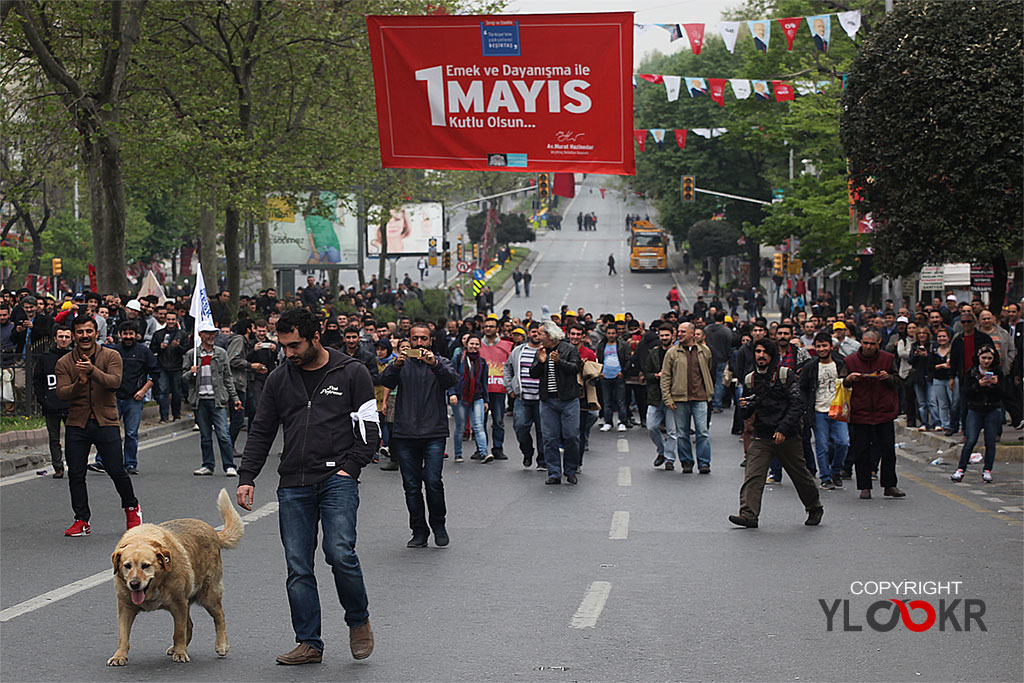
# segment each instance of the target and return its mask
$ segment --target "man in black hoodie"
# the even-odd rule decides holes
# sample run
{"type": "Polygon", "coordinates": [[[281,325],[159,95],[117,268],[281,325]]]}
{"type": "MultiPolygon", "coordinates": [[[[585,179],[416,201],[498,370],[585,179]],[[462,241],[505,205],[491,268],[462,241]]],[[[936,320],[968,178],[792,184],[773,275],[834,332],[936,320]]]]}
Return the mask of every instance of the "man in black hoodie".
{"type": "Polygon", "coordinates": [[[56,380],[55,367],[58,360],[70,350],[72,337],[70,328],[64,326],[60,326],[55,329],[53,346],[41,355],[33,370],[34,392],[46,422],[53,473],[52,478],[63,478],[65,470],[62,457],[60,437],[61,423],[66,423],[68,414],[69,403],[58,398],[56,392],[56,380]]]}
{"type": "Polygon", "coordinates": [[[276,658],[279,664],[296,665],[322,662],[321,613],[314,568],[318,520],[322,520],[324,554],[334,573],[335,584],[350,632],[350,647],[354,659],[368,658],[374,647],[366,591],[355,547],[359,473],[377,449],[380,436],[373,384],[365,366],[339,351],[320,345],[320,327],[312,313],[303,309],[291,309],[277,321],[278,340],[289,361],[271,372],[247,440],[239,473],[238,504],[250,511],[254,498],[254,481],[265,463],[280,426],[284,431],[284,448],[278,468],[280,482],[277,492],[282,540],[288,568],[287,590],[297,648],[276,658]]]}

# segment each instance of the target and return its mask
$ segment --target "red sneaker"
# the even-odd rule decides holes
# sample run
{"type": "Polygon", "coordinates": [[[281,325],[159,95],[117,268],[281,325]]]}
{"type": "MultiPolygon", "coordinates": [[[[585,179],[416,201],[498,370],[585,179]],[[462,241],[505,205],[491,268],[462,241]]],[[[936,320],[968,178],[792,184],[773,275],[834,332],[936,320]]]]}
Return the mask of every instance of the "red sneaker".
{"type": "Polygon", "coordinates": [[[65,531],[64,535],[68,537],[79,537],[88,535],[91,531],[91,527],[89,523],[82,520],[75,520],[72,526],[65,531]]]}
{"type": "Polygon", "coordinates": [[[142,524],[141,507],[137,504],[137,506],[125,508],[126,520],[126,529],[129,530],[142,524]]]}

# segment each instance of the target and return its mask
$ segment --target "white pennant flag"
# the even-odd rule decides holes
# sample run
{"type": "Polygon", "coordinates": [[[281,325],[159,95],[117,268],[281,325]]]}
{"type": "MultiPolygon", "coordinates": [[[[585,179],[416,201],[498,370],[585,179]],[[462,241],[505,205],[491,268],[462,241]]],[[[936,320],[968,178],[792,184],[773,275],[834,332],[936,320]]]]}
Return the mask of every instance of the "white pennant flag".
{"type": "Polygon", "coordinates": [[[200,263],[197,265],[196,284],[191,298],[189,314],[195,319],[194,331],[198,340],[198,332],[203,331],[218,330],[214,322],[200,263]]]}
{"type": "Polygon", "coordinates": [[[651,24],[635,23],[634,26],[636,32],[641,34],[646,33],[657,28],[657,24],[651,24]]]}
{"type": "Polygon", "coordinates": [[[718,26],[723,38],[725,45],[730,53],[734,53],[735,44],[736,44],[740,22],[720,22],[718,26]]]}
{"type": "Polygon", "coordinates": [[[694,128],[689,130],[694,133],[706,139],[711,139],[712,135],[712,130],[707,128],[694,128]]]}
{"type": "Polygon", "coordinates": [[[796,94],[803,95],[807,95],[814,94],[815,90],[815,85],[814,81],[802,80],[797,80],[793,82],[796,94]]]}
{"type": "Polygon", "coordinates": [[[851,39],[854,40],[857,32],[861,26],[861,10],[854,10],[852,11],[840,12],[836,15],[842,27],[851,39]]]}
{"type": "Polygon", "coordinates": [[[666,88],[668,101],[678,101],[681,81],[681,76],[674,76],[666,75],[662,77],[666,88]]]}
{"type": "Polygon", "coordinates": [[[746,99],[750,97],[752,91],[749,80],[743,79],[730,79],[730,84],[737,99],[746,99]]]}

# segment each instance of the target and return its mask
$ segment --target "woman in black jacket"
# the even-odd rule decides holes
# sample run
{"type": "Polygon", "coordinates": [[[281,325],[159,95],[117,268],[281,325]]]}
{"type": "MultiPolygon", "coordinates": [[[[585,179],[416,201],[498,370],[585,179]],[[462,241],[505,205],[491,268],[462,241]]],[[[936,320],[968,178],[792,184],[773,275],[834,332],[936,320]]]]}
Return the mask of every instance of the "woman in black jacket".
{"type": "Polygon", "coordinates": [[[951,481],[958,482],[963,479],[972,451],[978,440],[981,430],[985,430],[985,451],[983,469],[983,480],[987,483],[992,482],[992,469],[994,464],[996,449],[996,443],[1003,417],[1003,408],[1002,403],[1005,380],[1000,369],[999,354],[992,345],[983,345],[976,351],[974,365],[965,374],[961,397],[967,404],[967,412],[964,430],[965,440],[956,472],[951,475],[951,481]]]}

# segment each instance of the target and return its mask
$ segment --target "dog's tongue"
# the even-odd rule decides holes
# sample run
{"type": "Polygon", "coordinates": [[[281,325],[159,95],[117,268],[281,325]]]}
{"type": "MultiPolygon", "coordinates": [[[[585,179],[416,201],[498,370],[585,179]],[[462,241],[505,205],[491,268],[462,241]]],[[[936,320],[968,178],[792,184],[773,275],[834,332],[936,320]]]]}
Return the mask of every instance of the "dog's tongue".
{"type": "Polygon", "coordinates": [[[137,605],[141,605],[145,600],[145,592],[140,590],[131,591],[131,597],[133,604],[137,605]]]}

